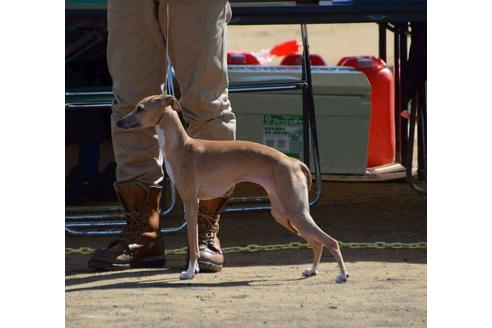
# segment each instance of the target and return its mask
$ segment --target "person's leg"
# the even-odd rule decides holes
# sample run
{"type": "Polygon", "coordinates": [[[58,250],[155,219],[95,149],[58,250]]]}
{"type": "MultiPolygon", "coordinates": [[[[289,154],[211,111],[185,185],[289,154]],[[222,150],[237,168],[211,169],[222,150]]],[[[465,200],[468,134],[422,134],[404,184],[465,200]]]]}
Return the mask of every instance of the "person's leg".
{"type": "Polygon", "coordinates": [[[116,175],[117,183],[134,180],[150,185],[157,185],[162,179],[162,161],[154,128],[140,129],[123,129],[116,126],[118,120],[133,110],[138,102],[147,96],[161,93],[160,85],[165,81],[166,66],[165,57],[165,47],[159,19],[159,9],[155,0],[108,0],[108,41],[107,54],[108,66],[113,82],[114,99],[112,108],[111,125],[113,146],[117,165],[116,175]]]}
{"type": "Polygon", "coordinates": [[[165,80],[165,48],[159,14],[159,8],[156,0],[108,0],[108,45],[107,50],[108,68],[113,80],[114,99],[112,108],[111,123],[113,148],[117,167],[115,189],[127,215],[128,223],[123,232],[121,237],[104,249],[96,251],[89,262],[89,267],[106,270],[119,269],[137,266],[149,266],[164,265],[164,245],[159,229],[159,203],[161,192],[159,184],[163,177],[162,166],[162,159],[154,129],[143,129],[125,130],[116,126],[116,121],[134,109],[139,100],[147,96],[161,93],[160,86],[165,80]]]}
{"type": "MultiPolygon", "coordinates": [[[[235,126],[236,122],[228,96],[228,84],[226,54],[226,42],[227,24],[232,14],[227,0],[181,0],[179,1],[169,1],[169,37],[168,42],[171,61],[175,70],[181,93],[180,102],[182,106],[184,119],[190,124],[186,132],[193,138],[213,140],[235,140],[235,126]]],[[[220,211],[225,204],[230,193],[224,197],[200,202],[199,218],[200,254],[199,265],[202,271],[219,271],[223,263],[223,257],[218,238],[220,211]]]]}
{"type": "Polygon", "coordinates": [[[235,138],[235,117],[232,111],[227,89],[228,85],[226,53],[226,45],[227,21],[230,16],[230,7],[227,1],[221,0],[182,0],[170,2],[169,41],[169,51],[172,64],[175,70],[181,93],[180,101],[184,117],[189,125],[187,132],[192,138],[222,140],[230,140],[235,138]]]}

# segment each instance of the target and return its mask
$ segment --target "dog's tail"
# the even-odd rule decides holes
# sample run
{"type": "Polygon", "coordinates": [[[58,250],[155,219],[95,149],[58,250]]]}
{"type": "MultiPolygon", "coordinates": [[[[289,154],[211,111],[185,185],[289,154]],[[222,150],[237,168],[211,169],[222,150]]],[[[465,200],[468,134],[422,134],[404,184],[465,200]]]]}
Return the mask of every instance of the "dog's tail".
{"type": "Polygon", "coordinates": [[[310,170],[304,163],[300,162],[301,168],[302,171],[305,176],[307,181],[308,191],[311,190],[312,184],[312,176],[310,170]]]}

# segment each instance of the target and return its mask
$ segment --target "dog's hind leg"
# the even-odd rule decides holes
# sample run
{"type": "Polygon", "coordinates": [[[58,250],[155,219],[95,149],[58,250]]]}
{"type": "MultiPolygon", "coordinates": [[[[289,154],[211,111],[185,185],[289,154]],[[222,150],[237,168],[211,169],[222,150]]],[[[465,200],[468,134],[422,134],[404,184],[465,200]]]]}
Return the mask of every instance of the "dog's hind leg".
{"type": "Polygon", "coordinates": [[[305,234],[303,235],[296,226],[294,226],[290,220],[285,216],[280,214],[280,212],[275,210],[276,207],[272,203],[272,215],[278,223],[293,233],[303,238],[312,246],[313,252],[313,263],[311,268],[304,271],[303,275],[307,277],[313,276],[317,274],[317,268],[320,261],[323,249],[323,243],[312,238],[305,234]]]}
{"type": "Polygon", "coordinates": [[[304,270],[302,274],[306,277],[308,277],[313,276],[318,274],[317,268],[320,262],[321,257],[323,250],[323,243],[310,238],[306,236],[301,234],[301,238],[302,236],[311,246],[313,250],[313,260],[312,267],[305,270],[304,270]]]}
{"type": "MultiPolygon", "coordinates": [[[[320,244],[326,246],[337,262],[341,271],[339,277],[338,275],[335,282],[340,283],[347,281],[349,275],[346,270],[343,258],[340,249],[338,241],[321,230],[314,221],[308,211],[309,210],[304,210],[301,215],[302,217],[292,221],[299,231],[301,236],[309,242],[313,247],[314,258],[312,271],[315,272],[319,259],[321,255],[321,251],[318,249],[320,244]]],[[[305,271],[308,275],[310,272],[305,271]]]]}
{"type": "Polygon", "coordinates": [[[306,177],[301,173],[295,174],[283,175],[283,178],[278,178],[278,181],[282,181],[284,185],[283,188],[275,188],[275,190],[270,190],[266,188],[271,202],[272,210],[272,214],[276,221],[291,231],[305,239],[313,248],[313,267],[304,271],[302,275],[311,276],[317,274],[317,267],[321,257],[323,245],[327,247],[329,251],[335,258],[340,268],[341,273],[336,280],[338,282],[345,282],[348,277],[338,243],[335,239],[323,232],[314,221],[309,212],[308,199],[308,190],[306,182],[306,177]],[[286,176],[291,179],[285,179],[286,176]]]}

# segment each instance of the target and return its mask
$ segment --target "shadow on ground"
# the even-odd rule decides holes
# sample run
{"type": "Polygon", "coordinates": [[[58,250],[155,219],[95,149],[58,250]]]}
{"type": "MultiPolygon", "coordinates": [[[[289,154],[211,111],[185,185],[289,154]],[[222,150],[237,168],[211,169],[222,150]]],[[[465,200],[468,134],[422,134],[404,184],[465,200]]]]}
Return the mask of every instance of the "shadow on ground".
{"type": "MultiPolygon", "coordinates": [[[[411,190],[406,183],[400,181],[379,183],[324,183],[321,201],[312,209],[312,216],[323,230],[335,238],[345,242],[417,242],[426,241],[426,197],[418,194],[411,190]]],[[[265,245],[270,244],[281,244],[302,240],[277,224],[268,212],[259,213],[226,214],[222,217],[220,236],[223,247],[240,246],[251,244],[265,245]]],[[[264,265],[292,265],[307,264],[311,262],[311,249],[226,254],[225,267],[240,267],[264,265]]],[[[426,249],[344,249],[342,251],[346,262],[376,261],[381,262],[427,263],[426,249]]],[[[167,266],[162,270],[116,272],[104,275],[94,275],[94,279],[109,279],[126,277],[137,277],[144,274],[152,275],[167,272],[177,273],[185,264],[185,256],[169,256],[167,266]]],[[[69,277],[74,274],[91,272],[87,267],[88,255],[66,255],[66,264],[67,286],[77,283],[77,279],[73,280],[69,277]]],[[[84,246],[94,248],[105,247],[114,237],[75,237],[66,235],[66,247],[76,248],[84,246]]],[[[165,237],[166,249],[173,249],[185,246],[185,233],[179,233],[165,237]]],[[[163,225],[172,226],[178,224],[183,218],[178,204],[177,210],[171,215],[163,220],[163,225]]],[[[325,249],[322,262],[334,263],[333,259],[325,249]]],[[[238,193],[244,192],[244,188],[239,188],[238,193]]],[[[157,282],[165,285],[167,282],[157,282]]]]}

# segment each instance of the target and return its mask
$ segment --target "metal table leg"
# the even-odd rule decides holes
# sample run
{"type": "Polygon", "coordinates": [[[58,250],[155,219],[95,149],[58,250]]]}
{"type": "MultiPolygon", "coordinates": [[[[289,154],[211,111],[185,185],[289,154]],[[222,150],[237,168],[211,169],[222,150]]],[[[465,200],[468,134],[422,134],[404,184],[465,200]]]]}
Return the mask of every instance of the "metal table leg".
{"type": "MultiPolygon", "coordinates": [[[[408,55],[407,57],[408,45],[407,39],[408,27],[408,23],[404,23],[398,24],[399,44],[400,49],[399,52],[399,68],[400,66],[399,75],[399,107],[398,111],[400,112],[408,110],[408,104],[409,98],[407,94],[406,86],[407,82],[407,63],[408,55]]],[[[400,125],[401,151],[401,157],[402,163],[406,163],[407,148],[408,130],[408,121],[400,119],[400,125]]]]}
{"type": "Polygon", "coordinates": [[[386,49],[387,45],[387,39],[386,35],[387,25],[386,23],[378,23],[379,39],[378,37],[379,54],[379,58],[381,58],[385,63],[387,59],[387,53],[386,49]]]}
{"type": "Polygon", "coordinates": [[[394,76],[395,92],[394,96],[395,112],[395,125],[396,147],[396,161],[402,163],[402,142],[401,119],[401,97],[400,60],[400,37],[399,28],[397,24],[394,28],[394,76]]]}
{"type": "Polygon", "coordinates": [[[418,117],[419,121],[418,122],[418,169],[417,175],[418,179],[423,181],[427,181],[427,118],[427,98],[426,85],[423,85],[420,90],[421,90],[420,95],[421,96],[419,104],[420,106],[420,113],[418,117]]]}
{"type": "MultiPolygon", "coordinates": [[[[307,83],[307,87],[303,89],[303,108],[307,108],[307,117],[309,124],[310,131],[316,181],[316,192],[313,198],[308,205],[312,206],[318,202],[321,197],[321,191],[322,187],[321,182],[321,177],[320,160],[316,121],[314,100],[312,88],[311,65],[310,60],[308,36],[307,25],[303,24],[301,27],[303,47],[304,52],[303,57],[303,78],[307,83]]],[[[309,168],[309,144],[305,153],[304,161],[309,168]]],[[[304,137],[309,139],[309,131],[305,131],[304,137]]]]}
{"type": "Polygon", "coordinates": [[[419,162],[419,167],[424,173],[423,181],[426,181],[427,170],[426,169],[427,160],[426,156],[427,152],[426,145],[426,116],[427,116],[425,103],[426,103],[424,87],[420,87],[412,100],[412,106],[410,114],[410,128],[408,132],[407,165],[406,163],[406,177],[408,183],[412,189],[421,194],[427,194],[427,188],[419,185],[417,183],[413,177],[413,148],[415,137],[415,124],[417,120],[419,126],[418,147],[421,152],[423,158],[419,162]]]}
{"type": "Polygon", "coordinates": [[[401,120],[401,138],[402,154],[401,163],[406,167],[406,177],[410,187],[419,193],[426,194],[426,189],[425,185],[426,179],[426,83],[426,58],[421,57],[426,55],[426,28],[419,23],[410,23],[412,30],[409,32],[409,22],[398,24],[398,29],[394,32],[399,34],[400,42],[400,61],[400,80],[399,84],[400,88],[400,107],[398,111],[407,110],[409,100],[411,100],[410,116],[408,120],[401,120]],[[415,133],[416,123],[418,128],[417,136],[418,148],[418,165],[417,180],[413,175],[413,166],[415,133]],[[410,51],[410,57],[407,59],[407,35],[410,32],[412,36],[412,47],[410,51]],[[418,183],[420,181],[425,183],[418,183]]]}

